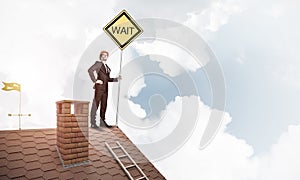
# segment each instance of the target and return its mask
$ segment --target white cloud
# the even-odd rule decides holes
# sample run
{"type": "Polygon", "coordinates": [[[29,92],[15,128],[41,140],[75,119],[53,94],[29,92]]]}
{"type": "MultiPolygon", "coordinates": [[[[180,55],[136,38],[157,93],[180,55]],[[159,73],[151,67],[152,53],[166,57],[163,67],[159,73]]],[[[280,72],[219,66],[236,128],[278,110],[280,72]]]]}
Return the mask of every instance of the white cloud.
{"type": "MultiPolygon", "coordinates": [[[[21,1],[17,2],[13,1],[1,1],[0,6],[1,10],[0,22],[2,26],[0,30],[0,63],[1,81],[10,82],[17,82],[21,84],[22,88],[22,113],[31,113],[32,117],[22,117],[22,128],[56,127],[56,119],[55,102],[59,100],[72,98],[72,88],[67,87],[73,87],[73,78],[75,70],[82,53],[85,49],[85,42],[88,41],[86,32],[91,28],[99,25],[104,26],[109,20],[109,16],[114,14],[113,8],[115,1],[111,1],[106,4],[107,8],[99,10],[101,6],[101,2],[96,1],[88,3],[81,1],[61,1],[57,2],[41,1],[21,1]]],[[[18,113],[18,94],[15,92],[6,92],[0,91],[1,96],[0,105],[2,107],[0,117],[0,129],[17,129],[19,124],[15,122],[15,117],[7,117],[7,113],[18,113]]],[[[100,26],[99,31],[103,32],[100,26]]]]}
{"type": "MultiPolygon", "coordinates": [[[[206,64],[200,64],[195,60],[193,56],[183,49],[182,48],[169,43],[157,40],[153,40],[155,41],[139,43],[134,43],[134,48],[136,49],[140,56],[149,55],[149,56],[152,61],[156,61],[159,62],[159,66],[163,71],[166,74],[173,77],[181,74],[188,70],[189,71],[193,71],[193,72],[205,65],[206,64]]],[[[205,53],[203,53],[203,62],[208,62],[208,55],[207,57],[205,53]]]]}
{"type": "Polygon", "coordinates": [[[264,9],[264,12],[268,15],[276,19],[283,17],[289,14],[289,13],[294,11],[294,10],[298,11],[297,6],[298,8],[300,4],[299,1],[295,1],[291,0],[293,1],[272,1],[267,4],[267,8],[264,9]]]}
{"type": "Polygon", "coordinates": [[[284,65],[280,64],[280,65],[269,67],[268,66],[269,73],[270,71],[274,81],[279,82],[286,86],[294,88],[300,89],[300,74],[298,70],[298,65],[297,67],[296,63],[287,63],[284,65]]]}
{"type": "Polygon", "coordinates": [[[230,17],[235,14],[243,12],[243,8],[240,1],[228,0],[226,1],[212,1],[209,6],[205,9],[198,12],[193,12],[187,13],[188,17],[184,24],[193,29],[197,32],[201,32],[208,31],[214,32],[218,31],[219,28],[224,25],[228,22],[230,17]]]}
{"type": "MultiPolygon", "coordinates": [[[[155,142],[160,140],[169,135],[173,130],[176,126],[179,121],[181,112],[182,104],[182,98],[180,97],[176,97],[174,102],[170,102],[166,108],[166,110],[162,111],[160,115],[161,119],[154,119],[148,120],[150,119],[143,119],[146,125],[148,121],[156,121],[156,122],[151,128],[145,129],[137,129],[133,127],[129,127],[124,124],[120,126],[122,130],[126,133],[135,144],[143,144],[155,142]]],[[[141,111],[140,106],[131,106],[131,109],[133,113],[141,111]]],[[[133,103],[132,102],[128,100],[129,104],[133,103]]]]}
{"type": "Polygon", "coordinates": [[[146,117],[146,113],[144,109],[143,110],[139,104],[136,104],[131,101],[128,101],[128,103],[129,107],[132,111],[137,117],[142,118],[146,117]]]}
{"type": "Polygon", "coordinates": [[[299,154],[300,150],[300,125],[292,125],[288,127],[288,131],[282,134],[279,139],[277,143],[272,146],[270,153],[266,154],[261,157],[256,157],[255,160],[259,162],[258,171],[256,179],[265,180],[263,179],[281,180],[283,179],[296,180],[300,179],[300,172],[299,170],[300,158],[299,154]]]}
{"type": "Polygon", "coordinates": [[[284,6],[282,5],[284,4],[275,4],[277,5],[272,5],[272,6],[268,13],[272,16],[272,17],[277,18],[281,17],[285,12],[286,10],[284,6]]]}
{"type": "MultiPolygon", "coordinates": [[[[300,151],[300,125],[296,126],[290,126],[287,132],[280,137],[278,143],[272,146],[271,152],[264,155],[254,155],[253,149],[245,140],[237,138],[226,131],[227,125],[231,122],[231,118],[228,113],[224,113],[224,118],[221,126],[216,136],[210,145],[203,150],[198,149],[201,136],[212,112],[219,110],[211,109],[202,103],[198,97],[192,96],[190,97],[177,97],[174,102],[169,103],[165,111],[162,115],[164,116],[160,123],[151,129],[145,130],[139,130],[127,127],[123,123],[120,127],[135,144],[151,143],[159,140],[169,135],[176,126],[178,122],[178,118],[180,114],[181,105],[184,99],[188,101],[199,100],[199,112],[198,123],[189,139],[178,151],[166,158],[152,163],[163,173],[167,179],[198,179],[217,180],[221,179],[228,180],[251,180],[257,179],[261,180],[270,179],[289,179],[294,180],[299,179],[300,175],[299,169],[300,157],[298,154],[300,151]]],[[[143,152],[146,156],[148,152],[143,152]]]]}
{"type": "Polygon", "coordinates": [[[207,7],[211,1],[212,0],[201,0],[203,1],[196,0],[192,0],[184,2],[180,1],[172,1],[168,0],[164,1],[158,0],[146,1],[134,0],[129,1],[131,2],[120,1],[116,4],[118,9],[125,9],[129,11],[132,15],[133,17],[142,18],[147,18],[151,17],[167,19],[173,20],[178,22],[179,21],[184,20],[186,17],[186,12],[190,11],[199,10],[203,9],[207,7]],[[159,8],[163,8],[163,10],[156,10],[159,8]]]}
{"type": "Polygon", "coordinates": [[[138,95],[143,88],[147,86],[146,85],[144,81],[144,78],[142,77],[134,81],[133,82],[130,87],[129,90],[128,95],[130,99],[130,97],[134,97],[138,96],[138,95]]]}
{"type": "Polygon", "coordinates": [[[237,57],[236,58],[236,62],[242,65],[244,65],[246,61],[247,57],[246,59],[245,51],[244,50],[240,50],[239,56],[237,57]]]}
{"type": "MultiPolygon", "coordinates": [[[[153,142],[162,139],[170,134],[175,129],[181,114],[181,106],[183,101],[191,101],[195,100],[199,101],[199,116],[197,125],[194,130],[192,135],[186,143],[174,154],[162,160],[155,162],[155,166],[165,175],[167,179],[236,179],[240,179],[240,177],[248,177],[251,172],[248,171],[253,167],[248,163],[248,159],[253,153],[252,147],[248,145],[245,141],[238,139],[233,136],[226,133],[224,129],[231,119],[227,113],[224,118],[224,122],[212,144],[202,151],[199,150],[199,146],[200,138],[207,123],[211,112],[216,110],[212,110],[201,102],[198,97],[192,96],[190,97],[177,97],[174,102],[169,103],[164,113],[161,113],[165,116],[158,125],[149,130],[142,132],[143,130],[130,129],[127,127],[121,127],[124,132],[130,137],[133,142],[140,144],[153,142]]],[[[183,117],[186,121],[189,118],[183,117]]]]}

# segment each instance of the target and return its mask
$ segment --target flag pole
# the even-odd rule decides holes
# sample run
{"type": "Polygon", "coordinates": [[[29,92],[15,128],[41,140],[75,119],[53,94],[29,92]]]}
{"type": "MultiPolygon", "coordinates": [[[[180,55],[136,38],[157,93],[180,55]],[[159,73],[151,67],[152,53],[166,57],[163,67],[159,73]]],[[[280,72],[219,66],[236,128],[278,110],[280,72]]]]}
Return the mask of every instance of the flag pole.
{"type": "MultiPolygon", "coordinates": [[[[118,92],[117,105],[116,120],[116,125],[118,128],[118,121],[119,107],[120,92],[121,81],[119,80],[118,79],[119,84],[118,82],[118,92]]],[[[122,64],[123,49],[122,51],[121,49],[120,58],[120,65],[119,72],[119,76],[121,76],[122,64]]]]}
{"type": "Polygon", "coordinates": [[[21,130],[21,90],[20,88],[20,93],[19,106],[19,130],[21,130]]]}

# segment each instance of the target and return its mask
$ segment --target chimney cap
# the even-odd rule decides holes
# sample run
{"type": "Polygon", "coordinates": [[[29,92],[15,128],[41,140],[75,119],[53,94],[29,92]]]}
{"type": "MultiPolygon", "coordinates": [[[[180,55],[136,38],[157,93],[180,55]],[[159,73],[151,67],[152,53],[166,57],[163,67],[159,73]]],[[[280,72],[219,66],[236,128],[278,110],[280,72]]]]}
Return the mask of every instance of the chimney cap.
{"type": "Polygon", "coordinates": [[[65,103],[91,103],[89,101],[85,101],[75,100],[60,100],[62,101],[57,101],[56,104],[65,103]]]}

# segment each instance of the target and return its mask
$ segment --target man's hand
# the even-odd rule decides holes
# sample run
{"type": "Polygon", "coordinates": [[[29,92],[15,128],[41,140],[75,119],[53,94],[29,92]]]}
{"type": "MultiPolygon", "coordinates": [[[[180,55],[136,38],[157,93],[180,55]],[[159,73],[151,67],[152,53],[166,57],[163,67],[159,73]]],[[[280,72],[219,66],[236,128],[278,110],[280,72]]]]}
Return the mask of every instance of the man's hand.
{"type": "Polygon", "coordinates": [[[102,80],[98,80],[97,79],[96,84],[103,84],[103,81],[102,80]]]}
{"type": "Polygon", "coordinates": [[[120,75],[116,78],[119,80],[123,79],[122,78],[122,76],[120,75]]]}

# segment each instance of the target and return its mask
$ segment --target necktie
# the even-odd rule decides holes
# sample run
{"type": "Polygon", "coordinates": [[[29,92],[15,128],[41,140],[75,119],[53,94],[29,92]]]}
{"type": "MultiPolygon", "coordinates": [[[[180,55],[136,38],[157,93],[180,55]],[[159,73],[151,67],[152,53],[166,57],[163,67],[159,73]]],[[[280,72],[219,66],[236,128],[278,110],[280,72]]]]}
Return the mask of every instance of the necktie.
{"type": "Polygon", "coordinates": [[[107,74],[108,70],[107,65],[105,63],[104,66],[107,74]]]}

